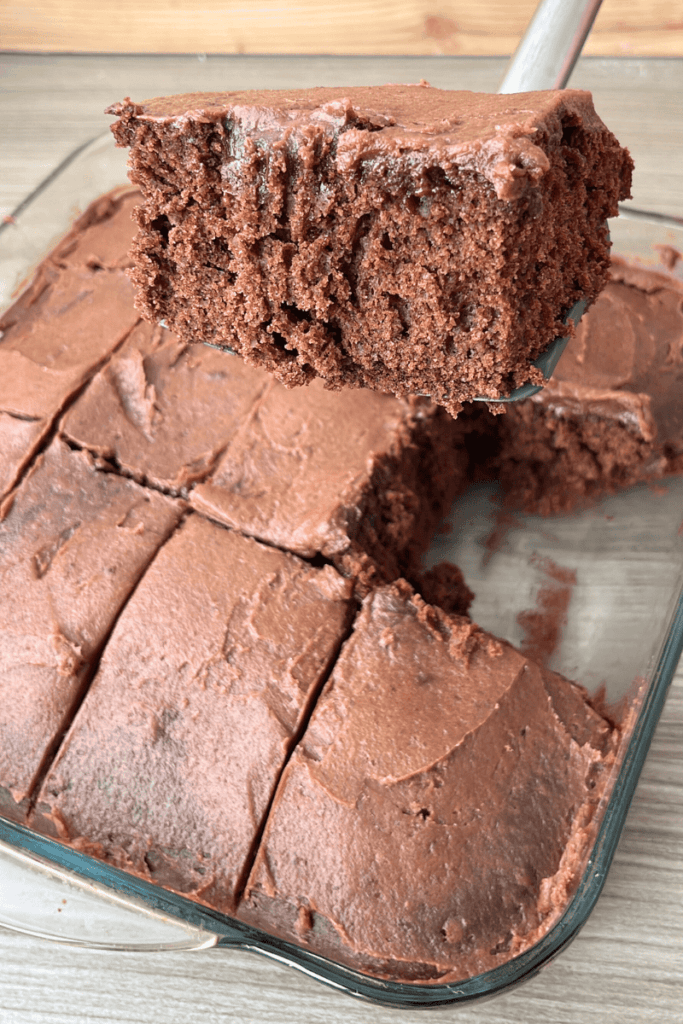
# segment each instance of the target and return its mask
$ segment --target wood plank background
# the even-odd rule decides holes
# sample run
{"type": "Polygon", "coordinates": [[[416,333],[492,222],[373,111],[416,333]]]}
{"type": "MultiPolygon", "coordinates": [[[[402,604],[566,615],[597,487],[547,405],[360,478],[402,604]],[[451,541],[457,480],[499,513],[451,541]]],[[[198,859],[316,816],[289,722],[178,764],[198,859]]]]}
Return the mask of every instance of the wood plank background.
{"type": "MultiPolygon", "coordinates": [[[[0,0],[0,49],[8,51],[123,53],[270,53],[289,54],[488,55],[511,54],[536,7],[536,0],[344,0],[184,0],[0,0]]],[[[604,0],[584,52],[589,55],[614,56],[683,56],[683,0],[604,0]]]]}

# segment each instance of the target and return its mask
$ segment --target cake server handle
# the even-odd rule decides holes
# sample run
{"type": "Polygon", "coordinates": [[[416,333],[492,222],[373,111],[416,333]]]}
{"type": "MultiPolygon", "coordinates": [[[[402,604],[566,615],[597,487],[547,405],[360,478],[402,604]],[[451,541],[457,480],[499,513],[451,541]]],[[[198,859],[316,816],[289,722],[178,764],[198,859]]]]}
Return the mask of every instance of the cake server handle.
{"type": "Polygon", "coordinates": [[[541,0],[526,31],[508,65],[498,90],[501,94],[565,88],[603,0],[541,0]]]}

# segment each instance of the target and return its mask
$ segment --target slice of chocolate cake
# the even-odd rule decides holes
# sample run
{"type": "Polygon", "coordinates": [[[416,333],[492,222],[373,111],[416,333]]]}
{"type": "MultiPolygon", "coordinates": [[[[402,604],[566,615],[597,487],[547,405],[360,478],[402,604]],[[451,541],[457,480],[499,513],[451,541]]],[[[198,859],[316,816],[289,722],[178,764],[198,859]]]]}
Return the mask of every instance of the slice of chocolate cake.
{"type": "Polygon", "coordinates": [[[116,354],[103,367],[65,417],[60,431],[71,441],[108,460],[136,480],[179,494],[207,475],[248,415],[270,379],[262,372],[207,346],[186,346],[163,328],[141,322],[116,354]]]}
{"type": "Polygon", "coordinates": [[[593,820],[613,758],[616,735],[606,721],[587,705],[584,690],[543,669],[461,617],[450,617],[423,602],[400,582],[369,595],[278,788],[238,916],[282,937],[355,968],[397,981],[454,982],[497,966],[533,945],[558,919],[579,880],[590,845],[593,820]]]}
{"type": "Polygon", "coordinates": [[[509,504],[544,513],[571,510],[577,503],[647,480],[683,471],[683,283],[668,275],[614,260],[609,283],[580,325],[551,381],[541,393],[524,403],[516,403],[495,425],[498,453],[493,463],[509,504]]]}
{"type": "Polygon", "coordinates": [[[596,115],[589,93],[567,90],[502,96],[438,90],[425,85],[193,94],[112,106],[116,142],[131,148],[130,174],[144,196],[134,257],[140,307],[151,321],[165,320],[181,339],[227,346],[289,385],[305,384],[318,375],[334,390],[350,383],[400,395],[425,393],[456,414],[464,400],[479,396],[496,397],[540,374],[528,365],[555,337],[566,333],[561,319],[579,298],[593,299],[606,279],[609,247],[605,221],[629,193],[632,161],[596,115]]]}
{"type": "Polygon", "coordinates": [[[320,555],[332,560],[343,573],[355,578],[363,595],[371,585],[414,573],[440,519],[446,514],[456,493],[465,486],[467,458],[456,442],[460,427],[444,410],[425,400],[404,401],[368,390],[329,392],[317,381],[308,388],[289,390],[272,380],[228,445],[212,476],[195,488],[190,498],[194,508],[236,529],[309,558],[320,555]]]}
{"type": "Polygon", "coordinates": [[[182,504],[117,476],[98,471],[88,455],[72,451],[57,438],[37,460],[20,486],[0,507],[0,813],[22,821],[37,778],[68,724],[89,680],[98,654],[119,612],[146,567],[181,516],[182,504]]]}
{"type": "Polygon", "coordinates": [[[293,556],[262,545],[197,516],[190,516],[159,554],[122,613],[102,658],[99,671],[39,794],[34,825],[115,864],[230,913],[277,779],[302,721],[347,630],[352,613],[351,585],[328,566],[317,570],[293,556]]]}

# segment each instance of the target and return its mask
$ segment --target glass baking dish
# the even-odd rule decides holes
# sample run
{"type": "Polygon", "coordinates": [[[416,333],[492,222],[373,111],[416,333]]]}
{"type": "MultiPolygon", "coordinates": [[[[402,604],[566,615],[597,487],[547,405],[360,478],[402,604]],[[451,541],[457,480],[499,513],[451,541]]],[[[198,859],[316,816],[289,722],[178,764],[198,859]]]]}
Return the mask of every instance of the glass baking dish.
{"type": "MultiPolygon", "coordinates": [[[[0,926],[86,947],[143,950],[237,947],[259,952],[357,996],[394,1007],[427,1007],[465,1002],[498,993],[534,976],[578,934],[600,894],[656,723],[683,646],[683,477],[632,489],[578,513],[546,518],[520,514],[501,516],[494,485],[473,487],[454,507],[447,523],[435,538],[427,558],[428,565],[446,558],[460,566],[476,595],[471,615],[479,624],[518,645],[525,640],[525,613],[541,614],[549,583],[548,566],[554,564],[575,573],[576,581],[566,595],[566,613],[549,666],[604,697],[628,721],[621,753],[602,808],[596,839],[579,886],[560,921],[529,951],[492,971],[456,984],[420,985],[379,980],[354,971],[240,923],[188,899],[134,877],[0,817],[0,926]]],[[[125,182],[125,157],[108,133],[72,154],[18,209],[12,222],[0,226],[0,308],[4,307],[41,258],[67,230],[75,216],[102,193],[125,182]]],[[[683,223],[638,211],[629,211],[610,225],[615,252],[659,269],[667,253],[683,249],[683,223]]]]}

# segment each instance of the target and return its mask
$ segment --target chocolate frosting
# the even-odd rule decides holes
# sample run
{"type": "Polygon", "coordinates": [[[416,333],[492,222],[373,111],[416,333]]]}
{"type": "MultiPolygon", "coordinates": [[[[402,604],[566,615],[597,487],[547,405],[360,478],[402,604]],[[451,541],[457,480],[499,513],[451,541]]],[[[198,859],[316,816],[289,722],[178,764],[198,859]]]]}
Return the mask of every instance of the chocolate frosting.
{"type": "Polygon", "coordinates": [[[490,181],[500,199],[516,198],[550,169],[547,154],[534,142],[534,134],[550,120],[561,135],[561,119],[566,116],[579,117],[587,130],[603,128],[588,92],[568,90],[508,95],[442,90],[423,84],[374,87],[323,87],[311,89],[200,93],[154,98],[135,105],[128,100],[110,107],[107,112],[120,116],[133,107],[136,118],[141,121],[172,122],[177,126],[208,121],[228,121],[242,132],[244,137],[267,137],[270,132],[281,146],[288,134],[304,136],[312,123],[336,133],[343,130],[336,156],[341,171],[352,171],[363,159],[391,158],[409,151],[413,162],[474,171],[490,181]]]}
{"type": "Polygon", "coordinates": [[[138,190],[126,187],[114,190],[92,203],[81,217],[76,220],[72,229],[52,253],[49,259],[61,266],[94,269],[117,269],[130,267],[131,263],[129,254],[137,227],[132,211],[139,205],[141,197],[138,190]]]}
{"type": "Polygon", "coordinates": [[[0,413],[0,498],[8,493],[17,480],[49,429],[50,423],[40,419],[26,419],[13,413],[4,412],[0,413]]]}
{"type": "Polygon", "coordinates": [[[46,263],[38,272],[30,287],[0,319],[0,435],[8,436],[9,444],[0,445],[0,482],[5,484],[0,497],[14,484],[66,403],[131,330],[139,318],[133,305],[133,287],[122,271],[94,272],[72,270],[63,273],[46,263]]]}
{"type": "Polygon", "coordinates": [[[10,790],[17,804],[29,796],[44,760],[67,725],[88,678],[88,671],[121,608],[154,554],[178,521],[182,508],[178,502],[141,488],[130,480],[97,471],[90,456],[72,451],[57,438],[34,464],[25,480],[0,508],[0,702],[3,726],[0,747],[0,786],[10,790]]]}
{"type": "Polygon", "coordinates": [[[103,656],[100,669],[39,795],[37,824],[117,864],[230,912],[272,792],[297,730],[342,639],[351,614],[351,586],[330,567],[315,570],[293,556],[262,545],[192,515],[156,557],[121,616],[103,656]]]}
{"type": "Polygon", "coordinates": [[[208,474],[242,422],[249,420],[252,408],[270,380],[263,372],[247,366],[240,360],[204,346],[185,346],[163,328],[140,322],[126,342],[98,374],[66,416],[60,429],[67,438],[111,461],[138,480],[180,494],[208,474]]]}
{"type": "Polygon", "coordinates": [[[585,693],[562,678],[544,672],[510,646],[487,635],[466,619],[449,616],[425,604],[400,582],[368,597],[314,712],[306,732],[283,775],[238,915],[341,961],[398,979],[453,981],[489,969],[532,945],[557,919],[581,872],[605,766],[611,762],[613,741],[608,724],[585,703],[585,693]]]}

